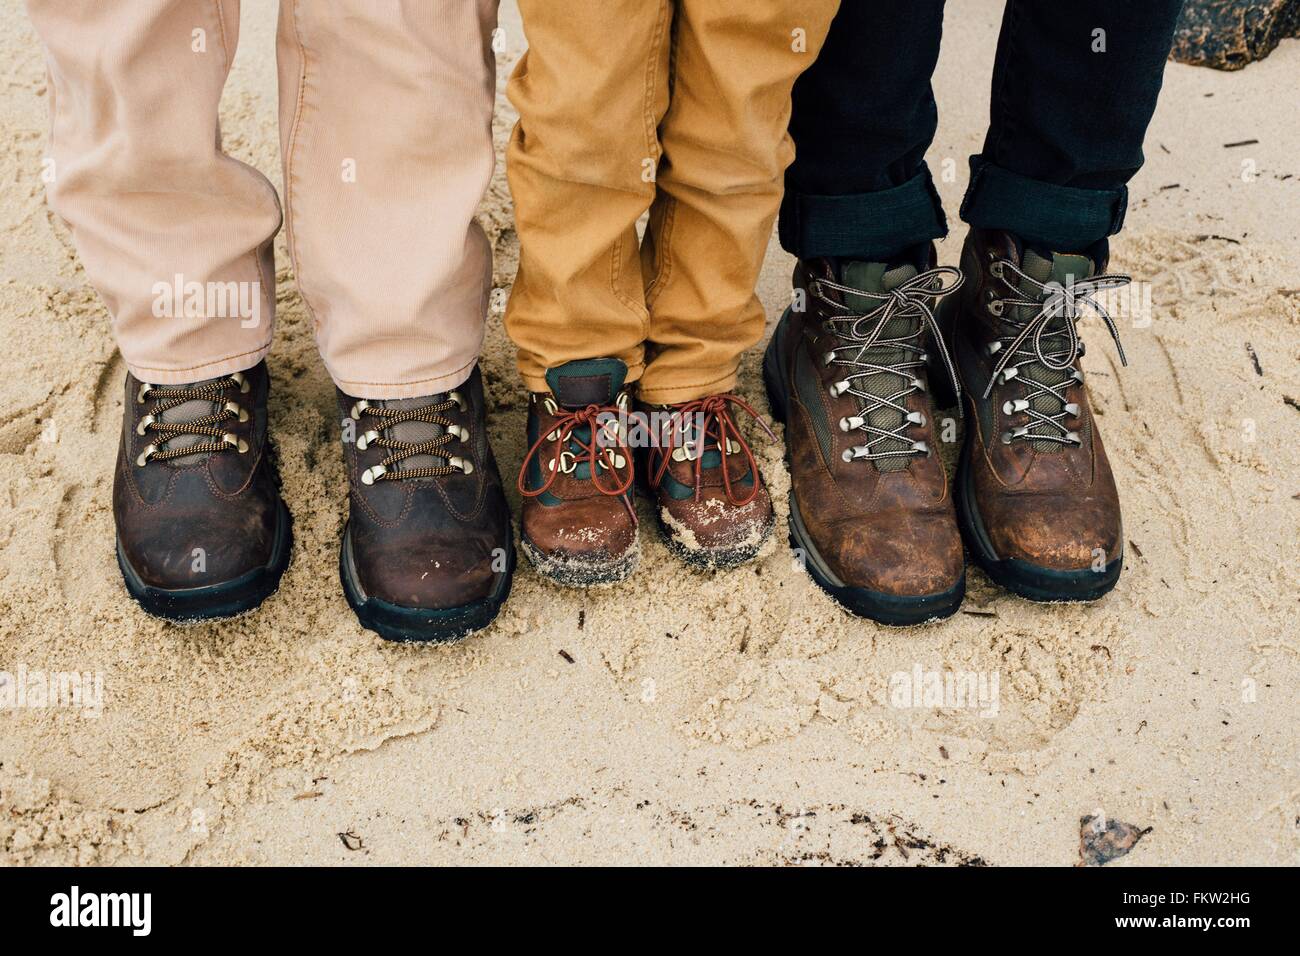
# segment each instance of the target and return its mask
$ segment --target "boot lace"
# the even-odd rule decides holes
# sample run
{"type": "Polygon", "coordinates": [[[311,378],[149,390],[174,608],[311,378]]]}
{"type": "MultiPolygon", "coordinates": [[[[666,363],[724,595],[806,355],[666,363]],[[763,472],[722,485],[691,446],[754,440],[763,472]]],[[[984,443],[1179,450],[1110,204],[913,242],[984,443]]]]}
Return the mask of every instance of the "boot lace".
{"type": "Polygon", "coordinates": [[[944,266],[925,271],[887,291],[869,292],[819,278],[813,286],[813,292],[831,311],[822,326],[843,343],[824,355],[824,363],[846,368],[848,372],[830,387],[832,396],[850,394],[859,400],[858,413],[839,420],[841,432],[862,431],[868,440],[843,452],[844,461],[859,459],[874,460],[930,454],[927,442],[910,440],[905,429],[926,423],[925,415],[907,410],[905,403],[910,396],[927,388],[916,372],[930,361],[923,336],[928,329],[958,399],[961,394],[957,373],[934,312],[939,300],[960,288],[964,279],[959,269],[944,266]],[[827,289],[879,303],[865,312],[857,312],[825,296],[827,289]],[[902,419],[895,428],[880,428],[870,422],[873,412],[892,408],[902,419]],[[885,335],[886,324],[897,318],[918,318],[915,330],[902,335],[885,335]],[[891,394],[874,394],[865,387],[871,380],[884,375],[898,384],[891,394]],[[889,351],[901,353],[901,360],[884,361],[889,351]]]}
{"type": "Polygon", "coordinates": [[[547,492],[561,473],[576,477],[578,465],[587,464],[590,483],[600,494],[620,497],[635,524],[637,518],[626,493],[631,488],[635,474],[632,464],[632,454],[619,421],[620,412],[625,410],[625,400],[622,396],[618,405],[591,405],[573,410],[561,408],[548,396],[543,399],[547,412],[556,419],[550,431],[541,434],[524,456],[517,482],[518,491],[525,497],[537,497],[547,492]],[[537,489],[529,489],[526,484],[529,465],[535,458],[541,464],[540,451],[544,442],[556,442],[561,451],[542,466],[543,482],[537,489]],[[607,483],[597,476],[606,472],[612,477],[607,483]]]}
{"type": "Polygon", "coordinates": [[[136,459],[137,466],[143,467],[151,461],[160,461],[198,455],[214,454],[232,450],[242,454],[248,451],[248,443],[223,427],[230,421],[248,422],[248,411],[227,396],[233,389],[236,395],[250,392],[250,383],[238,372],[224,378],[192,385],[158,385],[142,382],[135,401],[140,404],[152,401],[152,408],[137,424],[137,435],[151,436],[151,441],[136,459]],[[203,401],[220,407],[216,412],[186,421],[164,421],[163,417],[167,412],[192,401],[203,401]],[[208,440],[178,447],[164,447],[172,440],[182,436],[193,436],[208,440]]]}
{"type": "Polygon", "coordinates": [[[742,507],[754,500],[759,492],[758,470],[753,453],[730,413],[729,405],[741,409],[757,422],[770,439],[776,441],[776,436],[758,412],[748,402],[733,394],[720,394],[675,405],[661,433],[660,462],[650,478],[652,486],[658,487],[671,461],[693,461],[694,499],[701,500],[705,453],[711,448],[718,448],[721,459],[721,471],[726,498],[734,507],[742,507]],[[729,454],[742,454],[753,478],[748,493],[742,495],[733,485],[726,459],[729,454]]]}
{"type": "Polygon", "coordinates": [[[469,431],[442,414],[454,408],[463,412],[467,406],[459,392],[453,391],[442,395],[433,395],[429,405],[401,409],[372,404],[364,399],[356,402],[350,411],[350,418],[359,423],[370,422],[374,425],[356,437],[356,448],[362,451],[372,445],[390,451],[379,464],[366,469],[360,477],[367,486],[379,481],[435,478],[458,474],[470,475],[475,468],[468,458],[447,454],[447,448],[452,442],[467,443],[471,437],[469,431]],[[422,442],[396,439],[389,433],[394,426],[415,422],[441,426],[444,432],[422,442]],[[417,456],[433,456],[447,462],[441,465],[399,468],[400,463],[417,456]]]}
{"type": "Polygon", "coordinates": [[[989,342],[988,354],[999,355],[983,395],[987,399],[994,386],[1020,377],[1027,390],[1022,398],[1007,401],[1002,407],[1005,414],[1026,413],[1030,422],[1006,432],[1001,436],[1004,443],[1020,440],[1045,441],[1066,445],[1080,445],[1080,435],[1069,427],[1068,419],[1079,416],[1079,405],[1068,401],[1067,388],[1084,380],[1077,363],[1084,350],[1075,325],[1086,307],[1101,317],[1114,342],[1123,367],[1127,362],[1116,324],[1106,308],[1094,298],[1098,293],[1127,285],[1132,279],[1124,274],[1105,274],[1083,279],[1072,279],[1064,285],[1056,281],[1041,282],[1029,276],[1010,261],[998,259],[991,264],[990,273],[1005,284],[1010,294],[989,302],[989,310],[1015,332],[989,342]],[[1023,373],[1036,365],[1054,373],[1068,373],[1058,384],[1047,384],[1023,373]],[[1008,309],[1036,309],[1030,318],[1022,322],[1008,315],[1008,309]]]}

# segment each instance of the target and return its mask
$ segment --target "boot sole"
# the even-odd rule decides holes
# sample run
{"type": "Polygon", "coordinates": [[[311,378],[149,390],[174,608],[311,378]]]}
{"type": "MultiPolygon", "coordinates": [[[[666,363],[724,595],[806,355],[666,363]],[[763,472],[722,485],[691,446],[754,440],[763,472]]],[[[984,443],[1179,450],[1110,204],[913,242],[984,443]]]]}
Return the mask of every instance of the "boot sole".
{"type": "Polygon", "coordinates": [[[638,564],[640,555],[639,538],[635,538],[629,550],[623,555],[607,563],[568,562],[550,555],[538,548],[521,533],[521,548],[539,575],[549,581],[565,587],[583,589],[604,587],[618,584],[630,577],[638,564]]]}
{"type": "Polygon", "coordinates": [[[271,559],[265,567],[255,569],[237,578],[219,584],[187,589],[164,589],[145,584],[123,554],[120,539],[115,542],[117,560],[127,591],[143,610],[153,616],[175,622],[211,620],[233,617],[253,610],[278,589],[284,571],[288,566],[292,550],[292,518],[284,501],[279,501],[277,511],[277,524],[271,559]]]}
{"type": "Polygon", "coordinates": [[[994,583],[1028,600],[1043,603],[1066,602],[1088,602],[1100,599],[1114,588],[1121,574],[1123,563],[1122,543],[1121,553],[1099,572],[1088,568],[1077,570],[1063,570],[1041,567],[1019,559],[998,557],[985,530],[975,498],[969,463],[972,441],[969,433],[963,444],[958,466],[956,499],[959,527],[968,550],[982,570],[994,583]]]}
{"type": "MultiPolygon", "coordinates": [[[[804,566],[817,584],[849,612],[887,626],[904,627],[945,619],[957,611],[965,596],[966,576],[964,571],[956,584],[948,590],[927,595],[899,596],[847,585],[837,579],[821,557],[805,529],[793,489],[789,493],[789,535],[791,546],[804,556],[804,566]]],[[[777,338],[775,332],[763,360],[763,377],[773,417],[784,425],[788,419],[788,410],[781,385],[786,380],[780,367],[777,338]]],[[[787,443],[786,464],[789,470],[790,462],[787,443]]]]}
{"type": "Polygon", "coordinates": [[[696,570],[705,571],[718,571],[732,569],[753,560],[770,537],[775,526],[775,520],[770,521],[764,526],[756,543],[726,548],[711,549],[689,548],[680,541],[660,516],[658,522],[661,537],[669,551],[681,561],[696,570]]]}
{"type": "Polygon", "coordinates": [[[340,579],[346,599],[363,627],[386,640],[399,643],[449,643],[458,641],[492,624],[510,593],[516,560],[512,535],[506,542],[507,565],[497,581],[491,594],[476,601],[447,609],[428,609],[403,606],[365,595],[356,576],[352,555],[350,528],[345,528],[343,541],[340,548],[339,567],[340,579]]]}

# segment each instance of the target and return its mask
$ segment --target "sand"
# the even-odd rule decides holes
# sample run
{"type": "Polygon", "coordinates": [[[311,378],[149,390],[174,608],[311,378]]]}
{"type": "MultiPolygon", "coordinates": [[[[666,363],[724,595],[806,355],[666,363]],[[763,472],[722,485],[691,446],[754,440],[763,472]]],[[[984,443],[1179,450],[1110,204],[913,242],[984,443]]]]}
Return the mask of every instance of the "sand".
{"type": "MultiPolygon", "coordinates": [[[[0,670],[37,684],[39,672],[74,671],[102,679],[100,705],[0,709],[0,863],[487,863],[1078,863],[1081,818],[1093,816],[1150,832],[1112,864],[1300,863],[1298,548],[1300,532],[1300,121],[1300,40],[1236,75],[1172,65],[1114,265],[1150,282],[1151,318],[1120,323],[1131,365],[1122,371],[1100,325],[1086,322],[1090,387],[1124,501],[1128,565],[1117,591],[1095,606],[1034,606],[1001,592],[973,569],[964,611],[942,625],[894,631],[846,616],[800,572],[780,534],[751,566],[725,573],[692,573],[668,554],[643,503],[644,559],[632,585],[593,594],[558,590],[521,566],[510,602],[492,629],[455,648],[391,647],[357,625],[340,592],[335,564],[345,505],[333,397],[279,241],[279,321],[271,414],[298,541],[281,590],[251,617],[183,628],[147,618],[125,595],[114,561],[110,493],[123,372],[102,303],[87,285],[65,231],[45,210],[40,174],[48,107],[41,55],[18,0],[0,0],[0,82],[5,133],[0,158],[0,670]],[[930,672],[980,678],[993,707],[912,700],[899,683],[930,672]]],[[[984,0],[953,6],[936,84],[944,120],[930,160],[954,215],[987,110],[987,77],[1000,5],[984,0]]],[[[228,150],[277,179],[272,0],[246,0],[242,48],[222,105],[228,150]]],[[[496,313],[484,357],[492,441],[509,476],[523,453],[524,396],[496,313]]],[[[497,285],[507,290],[518,255],[501,171],[482,212],[496,247],[497,285]]],[[[760,290],[773,322],[785,302],[790,261],[773,242],[760,290]]],[[[784,526],[788,485],[780,448],[754,438],[784,526]]],[[[523,42],[514,5],[506,7],[502,83],[523,42]]],[[[740,393],[765,409],[755,353],[746,358],[740,393]]],[[[957,223],[940,256],[955,264],[963,231],[957,223]]],[[[503,97],[496,126],[500,143],[514,118],[503,97]]]]}

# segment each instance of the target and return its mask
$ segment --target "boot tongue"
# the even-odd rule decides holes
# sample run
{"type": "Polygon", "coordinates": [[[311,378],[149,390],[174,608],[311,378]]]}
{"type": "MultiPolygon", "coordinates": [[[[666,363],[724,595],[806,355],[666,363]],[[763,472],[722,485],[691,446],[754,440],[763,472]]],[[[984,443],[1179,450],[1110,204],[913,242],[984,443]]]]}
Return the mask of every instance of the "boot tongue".
{"type": "MultiPolygon", "coordinates": [[[[866,292],[887,292],[914,278],[919,272],[914,265],[906,263],[893,265],[881,262],[848,261],[842,265],[841,280],[843,285],[866,292]]],[[[902,378],[892,375],[879,374],[855,379],[855,388],[875,396],[886,397],[896,394],[902,387],[902,378]]],[[[914,334],[919,330],[921,319],[914,315],[896,315],[884,324],[880,338],[897,338],[914,334]]],[[[873,347],[863,358],[876,364],[893,365],[915,357],[917,353],[898,348],[873,347]]],[[[865,417],[871,426],[892,431],[902,423],[904,416],[888,406],[875,408],[865,417]]],[[[882,306],[882,301],[845,292],[844,304],[853,311],[867,313],[882,306]]],[[[902,470],[908,467],[910,459],[905,456],[875,460],[876,467],[882,472],[902,470]]],[[[890,441],[874,446],[880,450],[897,450],[902,444],[890,441]]]]}
{"type": "MultiPolygon", "coordinates": [[[[1020,268],[1024,273],[1040,283],[1054,282],[1063,286],[1093,276],[1094,264],[1086,255],[1059,253],[1025,247],[1020,268]]],[[[1021,377],[1031,382],[1056,387],[1070,378],[1070,371],[1050,369],[1035,361],[1021,367],[1021,377]]],[[[1058,415],[1063,405],[1051,395],[1040,395],[1031,401],[1031,408],[1045,415],[1058,415]]],[[[1008,314],[1018,322],[1029,322],[1038,310],[1033,307],[1016,307],[1008,314]]],[[[1055,442],[1044,440],[1031,440],[1031,447],[1040,452],[1052,452],[1061,450],[1063,446],[1055,442]]],[[[1038,298],[1039,290],[1022,281],[1018,287],[1029,298],[1038,298]]],[[[1064,330],[1064,319],[1057,319],[1048,324],[1048,332],[1064,330]]],[[[1060,345],[1061,337],[1046,340],[1044,351],[1049,351],[1049,345],[1060,345]]],[[[1022,350],[1033,347],[1027,344],[1022,350]]]]}
{"type": "Polygon", "coordinates": [[[1064,286],[1071,281],[1078,281],[1092,277],[1095,265],[1087,255],[1050,252],[1026,246],[1021,265],[1022,271],[1040,283],[1056,282],[1064,286]]]}
{"type": "Polygon", "coordinates": [[[584,408],[589,405],[605,406],[614,404],[623,386],[627,373],[627,366],[621,361],[610,357],[569,362],[546,371],[545,379],[557,403],[568,410],[584,408]]]}
{"type": "MultiPolygon", "coordinates": [[[[156,416],[160,422],[170,424],[180,424],[193,421],[217,413],[221,410],[221,404],[204,400],[189,400],[156,416]]],[[[164,448],[177,450],[191,447],[213,441],[210,437],[199,435],[179,435],[167,441],[164,448]]],[[[209,456],[206,452],[169,459],[169,463],[176,467],[187,467],[202,462],[209,456]]],[[[220,377],[193,383],[192,388],[221,381],[220,377]]]]}

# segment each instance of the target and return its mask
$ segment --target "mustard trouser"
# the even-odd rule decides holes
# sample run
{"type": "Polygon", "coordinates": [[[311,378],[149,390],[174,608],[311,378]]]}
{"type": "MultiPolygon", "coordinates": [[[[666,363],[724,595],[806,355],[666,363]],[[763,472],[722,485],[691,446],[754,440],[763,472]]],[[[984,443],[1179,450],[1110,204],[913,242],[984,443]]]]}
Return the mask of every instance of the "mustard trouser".
{"type": "Polygon", "coordinates": [[[505,322],[518,348],[521,374],[531,391],[545,391],[544,371],[577,358],[614,357],[625,362],[644,402],[677,403],[732,389],[741,355],[762,336],[765,316],[754,289],[782,194],[782,174],[794,157],[787,129],[792,84],[815,59],[839,3],[833,0],[519,0],[529,48],[506,89],[520,116],[508,149],[508,171],[522,256],[505,322]],[[637,220],[649,210],[645,236],[638,247],[637,220]]]}

